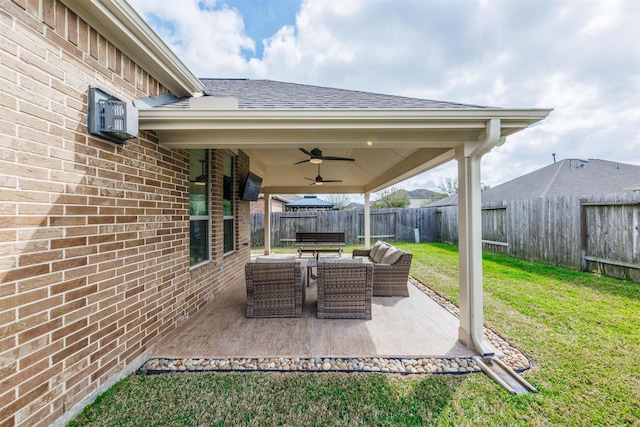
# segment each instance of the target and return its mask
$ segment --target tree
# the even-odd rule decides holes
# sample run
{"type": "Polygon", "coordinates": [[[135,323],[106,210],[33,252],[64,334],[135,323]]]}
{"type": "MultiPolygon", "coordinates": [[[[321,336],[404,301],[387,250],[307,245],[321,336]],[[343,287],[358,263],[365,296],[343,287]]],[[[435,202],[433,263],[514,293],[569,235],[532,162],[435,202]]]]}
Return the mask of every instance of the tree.
{"type": "Polygon", "coordinates": [[[440,191],[448,196],[453,195],[458,193],[458,182],[456,177],[456,179],[452,178],[445,178],[443,182],[442,180],[438,185],[438,187],[440,191]]]}
{"type": "Polygon", "coordinates": [[[382,192],[376,193],[380,196],[371,204],[372,208],[403,208],[409,206],[410,202],[409,196],[407,191],[400,188],[392,187],[381,191],[382,192]]]}
{"type": "MultiPolygon", "coordinates": [[[[445,180],[440,182],[438,186],[441,192],[448,196],[458,193],[458,183],[457,179],[451,178],[445,178],[445,180]]],[[[481,191],[484,191],[490,188],[492,186],[481,183],[481,191]]]]}
{"type": "Polygon", "coordinates": [[[334,205],[333,210],[342,210],[349,205],[351,201],[349,196],[346,194],[331,194],[324,197],[326,201],[334,205]]]}

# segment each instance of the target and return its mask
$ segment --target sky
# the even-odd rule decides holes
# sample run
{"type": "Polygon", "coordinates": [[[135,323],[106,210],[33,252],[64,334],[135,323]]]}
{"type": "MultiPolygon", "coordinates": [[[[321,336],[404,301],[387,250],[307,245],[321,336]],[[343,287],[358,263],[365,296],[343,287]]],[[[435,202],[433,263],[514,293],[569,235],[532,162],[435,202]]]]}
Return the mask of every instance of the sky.
{"type": "MultiPolygon", "coordinates": [[[[197,77],[265,79],[436,100],[509,108],[554,108],[553,112],[541,123],[507,138],[507,143],[482,157],[482,184],[494,186],[550,164],[555,153],[557,160],[571,158],[600,159],[640,165],[640,0],[198,0],[128,0],[139,13],[197,77]]],[[[445,179],[457,177],[455,161],[398,184],[405,189],[427,188],[435,191],[445,179]]]]}

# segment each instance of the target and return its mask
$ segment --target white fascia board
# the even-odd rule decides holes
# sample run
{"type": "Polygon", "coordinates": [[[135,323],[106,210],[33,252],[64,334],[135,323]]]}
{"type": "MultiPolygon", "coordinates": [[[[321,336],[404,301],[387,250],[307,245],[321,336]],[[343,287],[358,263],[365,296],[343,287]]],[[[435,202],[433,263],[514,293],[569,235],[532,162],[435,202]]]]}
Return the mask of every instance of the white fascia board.
{"type": "Polygon", "coordinates": [[[336,110],[255,110],[251,109],[231,110],[200,110],[161,108],[147,110],[140,111],[140,128],[150,130],[179,130],[251,128],[258,129],[264,128],[281,129],[355,128],[359,127],[389,129],[399,126],[405,128],[414,126],[422,128],[426,125],[430,128],[471,127],[486,127],[486,121],[499,117],[512,134],[514,127],[523,128],[547,118],[552,109],[444,109],[422,110],[356,110],[352,109],[336,110]]]}
{"type": "Polygon", "coordinates": [[[151,28],[125,0],[61,0],[64,4],[152,76],[176,96],[200,96],[204,89],[204,85],[182,62],[169,48],[151,28]]]}

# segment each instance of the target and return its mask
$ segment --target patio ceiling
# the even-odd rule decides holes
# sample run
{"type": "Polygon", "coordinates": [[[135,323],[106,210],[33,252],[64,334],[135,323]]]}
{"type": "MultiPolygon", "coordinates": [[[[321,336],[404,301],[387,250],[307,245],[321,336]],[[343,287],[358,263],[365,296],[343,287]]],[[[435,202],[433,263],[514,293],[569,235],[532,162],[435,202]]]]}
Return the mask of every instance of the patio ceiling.
{"type": "Polygon", "coordinates": [[[152,130],[158,133],[161,146],[173,149],[209,148],[242,150],[249,155],[251,171],[263,177],[262,191],[269,194],[334,193],[364,193],[377,191],[455,159],[456,147],[477,143],[483,140],[489,119],[500,119],[500,137],[506,137],[544,119],[549,113],[550,109],[507,109],[481,107],[386,109],[238,109],[233,99],[203,97],[199,104],[193,103],[191,108],[161,107],[139,111],[139,127],[143,130],[152,130]],[[318,171],[317,165],[308,163],[294,164],[308,158],[299,148],[310,150],[317,147],[327,156],[352,157],[355,162],[335,161],[323,161],[319,168],[323,179],[338,179],[344,182],[312,186],[306,178],[314,178],[318,171]]]}

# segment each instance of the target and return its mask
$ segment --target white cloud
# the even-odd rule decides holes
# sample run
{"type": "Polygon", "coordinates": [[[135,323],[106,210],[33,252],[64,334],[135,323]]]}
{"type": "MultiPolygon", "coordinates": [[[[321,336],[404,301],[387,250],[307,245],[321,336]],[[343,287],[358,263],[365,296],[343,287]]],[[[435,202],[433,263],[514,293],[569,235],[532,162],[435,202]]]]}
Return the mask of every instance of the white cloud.
{"type": "Polygon", "coordinates": [[[229,8],[213,0],[202,1],[194,0],[167,1],[150,0],[130,0],[130,2],[185,64],[199,77],[233,77],[247,72],[249,66],[243,56],[243,51],[255,51],[255,42],[244,34],[244,25],[242,17],[237,10],[229,8]]]}
{"type": "MultiPolygon", "coordinates": [[[[636,0],[549,0],[527,1],[497,0],[434,1],[414,0],[352,0],[346,1],[304,0],[293,24],[284,26],[264,40],[255,41],[246,36],[242,17],[238,11],[211,0],[207,1],[205,10],[199,10],[197,0],[168,1],[132,0],[133,4],[193,71],[201,77],[239,77],[262,78],[458,102],[506,107],[550,107],[556,109],[543,124],[510,137],[507,144],[484,157],[482,181],[493,186],[551,163],[554,151],[559,159],[573,157],[602,159],[640,164],[640,3],[636,0]],[[263,57],[253,57],[256,42],[263,42],[265,47],[263,57]]],[[[452,163],[404,183],[406,189],[422,187],[437,189],[437,183],[457,173],[452,163]]]]}

